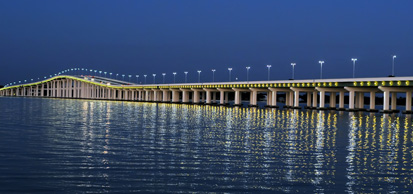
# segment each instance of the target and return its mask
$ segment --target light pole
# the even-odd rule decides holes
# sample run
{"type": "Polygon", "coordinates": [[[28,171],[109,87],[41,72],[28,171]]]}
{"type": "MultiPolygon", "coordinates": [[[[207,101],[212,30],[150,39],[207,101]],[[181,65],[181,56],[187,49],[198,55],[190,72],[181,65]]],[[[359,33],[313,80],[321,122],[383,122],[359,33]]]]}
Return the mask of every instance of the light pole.
{"type": "Polygon", "coordinates": [[[146,79],[147,75],[144,75],[144,84],[146,84],[146,79]]]}
{"type": "Polygon", "coordinates": [[[112,73],[109,73],[110,77],[111,79],[112,77],[111,78],[112,74],[112,73]]]}
{"type": "Polygon", "coordinates": [[[95,75],[96,77],[97,70],[94,70],[95,75]]]}
{"type": "Polygon", "coordinates": [[[131,79],[132,75],[127,76],[129,77],[129,82],[131,82],[131,79]]]}
{"type": "Polygon", "coordinates": [[[165,77],[166,73],[162,73],[163,79],[163,84],[165,84],[165,77]]]}
{"type": "Polygon", "coordinates": [[[104,72],[104,75],[106,79],[106,76],[107,72],[104,72]]]}
{"type": "Polygon", "coordinates": [[[292,69],[292,78],[294,81],[294,70],[296,63],[291,63],[292,69]]]}
{"type": "Polygon", "coordinates": [[[212,83],[213,81],[214,83],[214,74],[216,70],[214,69],[212,69],[213,75],[212,83]]]}
{"type": "Polygon", "coordinates": [[[136,75],[137,82],[139,85],[139,75],[136,75]]]}
{"type": "Polygon", "coordinates": [[[326,63],[323,61],[319,61],[320,65],[321,65],[320,68],[321,68],[320,71],[320,79],[322,79],[322,71],[323,63],[326,63]]]}
{"type": "Polygon", "coordinates": [[[99,71],[99,74],[101,78],[101,75],[102,71],[99,71]]]}
{"type": "Polygon", "coordinates": [[[268,74],[267,78],[268,76],[268,82],[270,79],[270,67],[271,69],[272,65],[267,65],[268,70],[268,74]]]}
{"type": "Polygon", "coordinates": [[[174,83],[176,83],[175,80],[176,74],[178,73],[174,72],[173,73],[174,77],[173,81],[174,79],[174,83]]]}
{"type": "Polygon", "coordinates": [[[250,66],[246,67],[247,73],[247,82],[249,82],[249,71],[250,67],[248,67],[250,66]]]}
{"type": "Polygon", "coordinates": [[[200,83],[200,76],[201,70],[196,71],[198,72],[198,83],[200,83]]]}
{"type": "Polygon", "coordinates": [[[392,76],[394,77],[395,76],[394,71],[394,63],[396,56],[397,55],[393,55],[392,60],[392,76]]]}
{"type": "Polygon", "coordinates": [[[185,83],[187,83],[187,76],[188,72],[187,71],[183,72],[185,73],[185,83]]]}
{"type": "Polygon", "coordinates": [[[357,58],[353,58],[351,59],[353,62],[353,78],[355,78],[355,64],[357,60],[357,58]]]}
{"type": "Polygon", "coordinates": [[[231,74],[232,68],[228,68],[229,74],[229,83],[231,80],[231,74]]]}
{"type": "Polygon", "coordinates": [[[124,82],[124,79],[125,75],[123,73],[122,75],[122,79],[124,82]]]}
{"type": "Polygon", "coordinates": [[[155,84],[155,82],[156,74],[153,74],[153,84],[155,84]]]}
{"type": "Polygon", "coordinates": [[[120,74],[116,74],[116,79],[118,79],[118,75],[120,74]]]}

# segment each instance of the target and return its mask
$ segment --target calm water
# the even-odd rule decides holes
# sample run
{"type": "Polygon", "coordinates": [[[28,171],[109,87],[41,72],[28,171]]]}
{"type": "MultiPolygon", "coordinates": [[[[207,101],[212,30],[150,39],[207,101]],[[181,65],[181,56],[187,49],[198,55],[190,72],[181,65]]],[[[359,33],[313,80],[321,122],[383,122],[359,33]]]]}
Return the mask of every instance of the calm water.
{"type": "Polygon", "coordinates": [[[24,98],[0,98],[0,193],[16,192],[87,193],[118,192],[243,192],[334,193],[408,192],[413,190],[412,140],[412,120],[409,116],[362,113],[332,112],[231,108],[206,106],[98,101],[24,98]]]}

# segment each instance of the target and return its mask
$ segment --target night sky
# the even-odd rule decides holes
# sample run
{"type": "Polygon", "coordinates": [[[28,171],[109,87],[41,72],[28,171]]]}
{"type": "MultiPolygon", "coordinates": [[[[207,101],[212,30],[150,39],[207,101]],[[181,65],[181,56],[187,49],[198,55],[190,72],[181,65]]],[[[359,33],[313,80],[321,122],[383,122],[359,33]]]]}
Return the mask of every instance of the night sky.
{"type": "Polygon", "coordinates": [[[246,80],[246,66],[250,66],[250,80],[267,80],[267,64],[271,64],[271,78],[276,80],[291,79],[291,62],[297,63],[295,79],[312,79],[319,78],[320,70],[319,60],[324,60],[323,78],[337,78],[352,77],[352,57],[358,58],[356,72],[356,77],[370,77],[387,76],[391,74],[392,55],[397,55],[395,76],[413,76],[413,1],[409,0],[368,1],[356,0],[337,1],[325,0],[246,1],[234,0],[189,0],[185,1],[173,0],[158,1],[154,0],[125,1],[45,0],[0,0],[0,84],[6,84],[13,81],[42,77],[68,68],[81,67],[128,75],[157,74],[157,82],[161,82],[161,73],[166,73],[167,82],[172,82],[172,72],[177,71],[177,82],[184,80],[184,71],[189,71],[188,82],[197,82],[197,70],[202,70],[201,80],[207,82],[212,80],[212,69],[216,69],[216,81],[228,81],[228,67],[233,67],[232,79],[246,80]]]}

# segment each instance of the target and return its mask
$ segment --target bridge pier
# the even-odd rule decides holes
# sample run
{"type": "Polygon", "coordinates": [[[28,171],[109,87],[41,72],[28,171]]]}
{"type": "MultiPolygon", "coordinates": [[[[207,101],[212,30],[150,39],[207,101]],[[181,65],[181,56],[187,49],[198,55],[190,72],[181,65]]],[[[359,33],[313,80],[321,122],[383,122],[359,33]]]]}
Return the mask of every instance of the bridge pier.
{"type": "Polygon", "coordinates": [[[360,111],[358,110],[366,111],[375,112],[378,110],[376,109],[375,108],[375,93],[381,90],[371,87],[344,87],[345,90],[349,91],[349,106],[348,110],[351,111],[360,111]],[[364,93],[369,93],[370,95],[370,102],[369,109],[365,109],[364,104],[364,93]]]}
{"type": "Polygon", "coordinates": [[[242,92],[252,92],[248,89],[236,88],[232,88],[233,91],[235,91],[234,104],[234,106],[242,106],[242,92]]]}
{"type": "Polygon", "coordinates": [[[383,103],[383,110],[379,111],[385,113],[389,113],[398,112],[397,107],[397,93],[405,93],[406,95],[406,104],[405,109],[402,113],[408,114],[412,114],[412,96],[413,88],[409,87],[390,87],[380,86],[377,88],[384,92],[383,103]],[[391,111],[390,108],[390,104],[389,106],[390,98],[390,93],[391,95],[391,111]]]}
{"type": "Polygon", "coordinates": [[[294,93],[294,101],[293,108],[296,109],[301,109],[299,102],[300,92],[306,92],[307,94],[307,106],[310,107],[311,105],[311,93],[315,92],[316,90],[312,88],[302,88],[290,87],[290,88],[294,93]]]}

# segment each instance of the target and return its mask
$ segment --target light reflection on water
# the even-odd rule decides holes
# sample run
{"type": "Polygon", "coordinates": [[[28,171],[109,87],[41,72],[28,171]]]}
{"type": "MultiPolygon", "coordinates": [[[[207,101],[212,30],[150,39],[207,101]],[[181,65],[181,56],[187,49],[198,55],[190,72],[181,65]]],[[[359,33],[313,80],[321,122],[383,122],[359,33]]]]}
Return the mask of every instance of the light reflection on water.
{"type": "Polygon", "coordinates": [[[267,191],[324,193],[339,192],[357,193],[362,192],[407,192],[412,190],[413,167],[412,162],[412,119],[408,116],[400,116],[363,113],[353,113],[329,111],[308,111],[219,107],[209,106],[76,100],[14,98],[0,98],[0,191],[41,192],[182,192],[262,192],[267,191]]]}

